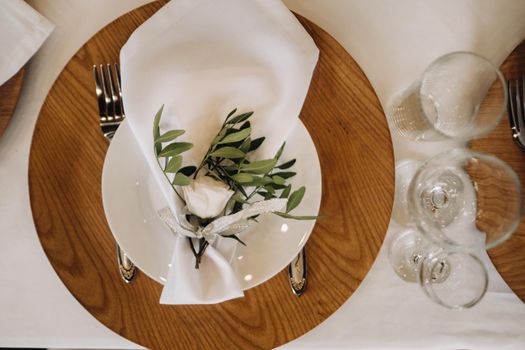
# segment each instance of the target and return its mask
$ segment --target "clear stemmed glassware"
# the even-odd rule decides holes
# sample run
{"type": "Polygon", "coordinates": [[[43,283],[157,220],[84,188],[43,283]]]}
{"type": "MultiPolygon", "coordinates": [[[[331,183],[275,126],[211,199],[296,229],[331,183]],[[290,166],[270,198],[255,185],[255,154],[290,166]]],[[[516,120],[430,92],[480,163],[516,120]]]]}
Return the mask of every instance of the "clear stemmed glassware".
{"type": "Polygon", "coordinates": [[[472,52],[453,52],[440,57],[430,64],[419,79],[400,96],[393,101],[387,111],[391,126],[401,135],[413,140],[435,141],[446,139],[473,139],[490,132],[499,122],[506,109],[507,93],[507,88],[504,77],[495,65],[488,60],[472,52]]]}
{"type": "Polygon", "coordinates": [[[449,251],[432,244],[425,239],[420,233],[412,229],[407,229],[399,232],[391,241],[389,248],[389,260],[396,273],[404,280],[410,282],[418,282],[427,296],[435,302],[450,309],[462,309],[469,308],[475,305],[483,298],[488,286],[488,274],[481,260],[471,252],[463,251],[449,251]]]}
{"type": "Polygon", "coordinates": [[[390,239],[388,247],[388,255],[390,264],[398,276],[405,281],[413,283],[417,282],[419,269],[419,265],[426,254],[431,252],[433,250],[439,250],[439,248],[433,246],[420,234],[412,228],[406,228],[398,232],[390,239]]]}
{"type": "Polygon", "coordinates": [[[455,309],[464,309],[469,308],[475,305],[482,299],[486,292],[488,284],[488,274],[486,269],[482,262],[474,253],[454,251],[436,251],[425,256],[421,262],[418,275],[418,282],[427,296],[437,303],[448,308],[455,309]]]}
{"type": "Polygon", "coordinates": [[[431,158],[418,169],[410,183],[407,194],[407,205],[410,216],[419,231],[432,242],[448,249],[490,249],[508,239],[518,226],[523,211],[521,188],[518,177],[512,169],[502,161],[490,155],[457,148],[431,158]]]}

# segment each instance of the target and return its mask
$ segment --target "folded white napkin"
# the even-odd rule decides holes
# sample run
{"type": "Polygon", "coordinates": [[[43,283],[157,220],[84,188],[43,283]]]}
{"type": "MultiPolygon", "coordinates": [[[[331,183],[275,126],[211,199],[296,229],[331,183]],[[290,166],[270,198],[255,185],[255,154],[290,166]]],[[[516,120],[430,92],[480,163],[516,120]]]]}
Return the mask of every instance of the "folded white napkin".
{"type": "Polygon", "coordinates": [[[22,67],[33,55],[39,48],[54,28],[53,24],[37,12],[22,0],[2,0],[0,3],[0,86],[18,72],[22,67]]]}
{"type": "MultiPolygon", "coordinates": [[[[238,107],[239,112],[256,111],[251,120],[254,137],[265,136],[266,140],[258,152],[260,158],[272,157],[295,125],[306,94],[318,56],[318,51],[312,40],[293,15],[279,0],[173,0],[136,30],[122,49],[121,54],[123,99],[128,121],[166,198],[167,203],[174,212],[180,211],[178,200],[159,168],[153,152],[152,124],[154,116],[161,105],[165,105],[160,130],[183,129],[187,131],[180,140],[193,143],[195,148],[184,154],[184,165],[198,165],[229,111],[238,107]]],[[[218,246],[211,246],[207,249],[199,269],[194,268],[194,259],[186,238],[177,239],[168,278],[161,297],[161,303],[177,304],[215,303],[244,295],[241,286],[229,263],[231,246],[219,239],[218,246]]]]}

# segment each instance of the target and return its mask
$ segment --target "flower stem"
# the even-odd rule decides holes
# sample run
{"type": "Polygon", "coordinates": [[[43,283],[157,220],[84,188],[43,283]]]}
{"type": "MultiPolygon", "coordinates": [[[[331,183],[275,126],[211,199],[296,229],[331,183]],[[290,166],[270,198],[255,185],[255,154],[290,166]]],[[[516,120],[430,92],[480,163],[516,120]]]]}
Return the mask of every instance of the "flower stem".
{"type": "Polygon", "coordinates": [[[195,261],[195,269],[199,269],[200,264],[203,256],[207,247],[209,246],[209,242],[206,241],[205,238],[200,238],[199,241],[199,247],[198,251],[195,249],[192,238],[188,237],[189,244],[193,254],[196,260],[195,261]]]}

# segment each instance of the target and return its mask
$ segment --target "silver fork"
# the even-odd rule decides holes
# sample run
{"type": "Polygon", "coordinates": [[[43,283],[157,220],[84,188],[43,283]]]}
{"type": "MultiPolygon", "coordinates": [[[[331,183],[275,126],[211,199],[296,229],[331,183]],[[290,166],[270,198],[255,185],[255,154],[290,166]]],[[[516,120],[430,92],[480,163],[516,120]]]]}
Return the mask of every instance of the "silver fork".
{"type": "Polygon", "coordinates": [[[509,121],[512,131],[512,136],[514,140],[521,148],[525,150],[525,76],[520,79],[516,79],[513,81],[508,80],[508,111],[509,121]]]}
{"type": "MultiPolygon", "coordinates": [[[[95,81],[96,93],[98,103],[100,128],[105,138],[110,142],[119,126],[125,118],[122,101],[121,80],[119,67],[116,62],[112,70],[111,64],[101,65],[93,65],[93,72],[95,81]]],[[[116,245],[117,261],[120,275],[126,283],[131,283],[136,275],[137,270],[134,264],[123,251],[117,243],[116,245]]]]}

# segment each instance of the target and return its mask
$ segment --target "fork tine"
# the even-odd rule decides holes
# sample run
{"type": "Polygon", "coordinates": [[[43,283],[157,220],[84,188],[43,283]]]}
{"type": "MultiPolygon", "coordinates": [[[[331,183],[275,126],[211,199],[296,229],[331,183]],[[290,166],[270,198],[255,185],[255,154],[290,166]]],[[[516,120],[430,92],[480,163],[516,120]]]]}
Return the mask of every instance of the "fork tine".
{"type": "MultiPolygon", "coordinates": [[[[516,79],[515,84],[516,89],[515,92],[516,92],[514,96],[515,96],[516,101],[515,102],[514,108],[516,112],[517,126],[519,137],[520,135],[521,136],[521,131],[525,130],[523,117],[523,111],[521,107],[521,94],[520,83],[519,79],[516,79]]],[[[521,137],[520,136],[520,142],[521,141],[521,137]]]]}
{"type": "Polygon", "coordinates": [[[114,114],[113,112],[111,102],[112,104],[111,98],[108,92],[108,83],[104,67],[101,63],[100,68],[101,78],[103,91],[106,107],[106,121],[113,121],[114,117],[113,119],[114,114]]]}
{"type": "Polygon", "coordinates": [[[508,109],[507,113],[509,118],[509,123],[511,127],[511,129],[513,133],[513,137],[515,137],[516,136],[517,128],[516,114],[514,106],[513,96],[514,96],[513,90],[513,86],[510,80],[507,81],[508,91],[508,104],[507,109],[508,109]]]}
{"type": "Polygon", "coordinates": [[[122,93],[121,86],[121,78],[120,69],[118,63],[115,63],[114,66],[116,72],[117,78],[115,81],[116,82],[118,98],[119,98],[119,104],[121,112],[122,118],[125,118],[125,113],[123,105],[122,93]]]}
{"type": "Polygon", "coordinates": [[[121,113],[120,113],[118,97],[116,93],[114,92],[117,90],[115,86],[115,80],[116,80],[113,76],[113,71],[111,68],[111,64],[107,63],[109,64],[106,64],[106,68],[108,73],[108,82],[111,101],[111,106],[115,120],[116,121],[121,119],[120,117],[121,113]]]}
{"type": "Polygon", "coordinates": [[[515,94],[516,101],[515,105],[517,124],[517,129],[518,139],[521,145],[525,145],[525,117],[525,111],[523,110],[522,99],[523,87],[520,88],[520,81],[516,79],[515,84],[516,85],[515,94]]]}
{"type": "Polygon", "coordinates": [[[106,119],[107,113],[107,107],[104,95],[99,73],[96,65],[93,65],[93,71],[95,82],[95,86],[98,105],[99,111],[100,120],[101,122],[106,119]]]}

